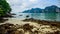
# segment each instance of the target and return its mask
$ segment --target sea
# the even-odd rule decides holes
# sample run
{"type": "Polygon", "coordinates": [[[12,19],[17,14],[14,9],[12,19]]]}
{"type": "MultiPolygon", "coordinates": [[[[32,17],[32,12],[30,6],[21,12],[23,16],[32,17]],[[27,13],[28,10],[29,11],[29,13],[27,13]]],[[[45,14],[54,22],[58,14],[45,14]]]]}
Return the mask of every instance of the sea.
{"type": "Polygon", "coordinates": [[[41,20],[52,21],[59,21],[60,23],[60,13],[16,13],[16,15],[12,15],[15,17],[13,18],[17,18],[21,20],[32,18],[34,19],[41,20]],[[27,18],[27,16],[28,16],[28,17],[27,18]]]}

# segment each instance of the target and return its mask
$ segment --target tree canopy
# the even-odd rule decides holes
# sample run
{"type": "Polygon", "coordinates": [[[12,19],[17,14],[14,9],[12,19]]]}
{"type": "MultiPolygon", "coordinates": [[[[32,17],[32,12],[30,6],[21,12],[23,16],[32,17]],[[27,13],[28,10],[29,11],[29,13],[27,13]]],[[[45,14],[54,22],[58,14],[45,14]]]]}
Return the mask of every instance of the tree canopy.
{"type": "Polygon", "coordinates": [[[0,16],[5,16],[6,14],[11,12],[11,10],[10,6],[6,0],[0,0],[0,16]]]}

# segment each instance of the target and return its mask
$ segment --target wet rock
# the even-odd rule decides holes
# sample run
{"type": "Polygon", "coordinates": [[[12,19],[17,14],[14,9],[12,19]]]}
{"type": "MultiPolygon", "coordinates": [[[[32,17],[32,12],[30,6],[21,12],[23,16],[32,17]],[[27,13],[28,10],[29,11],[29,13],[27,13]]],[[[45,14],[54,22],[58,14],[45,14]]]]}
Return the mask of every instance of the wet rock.
{"type": "Polygon", "coordinates": [[[0,25],[0,33],[3,34],[1,33],[5,34],[9,34],[16,30],[15,26],[14,28],[15,25],[13,24],[8,23],[0,25]]]}
{"type": "Polygon", "coordinates": [[[22,29],[17,29],[20,33],[24,33],[24,30],[22,29]]]}
{"type": "Polygon", "coordinates": [[[32,24],[28,23],[23,25],[16,24],[16,25],[8,23],[0,25],[0,34],[60,34],[60,29],[54,26],[45,25],[41,24],[31,23],[32,24]],[[36,27],[37,26],[39,27],[36,27]]]}
{"type": "Polygon", "coordinates": [[[23,29],[26,30],[30,30],[30,32],[32,28],[33,30],[33,26],[28,25],[30,24],[25,24],[24,26],[23,24],[23,29]]]}

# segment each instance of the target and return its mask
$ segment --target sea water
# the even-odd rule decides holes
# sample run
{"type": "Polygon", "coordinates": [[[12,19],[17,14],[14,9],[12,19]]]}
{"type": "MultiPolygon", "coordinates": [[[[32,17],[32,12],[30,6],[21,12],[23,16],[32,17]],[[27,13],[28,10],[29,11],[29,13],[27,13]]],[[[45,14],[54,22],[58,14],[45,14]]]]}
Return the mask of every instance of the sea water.
{"type": "Polygon", "coordinates": [[[33,19],[43,20],[54,21],[60,21],[60,13],[17,13],[17,15],[14,15],[15,18],[22,19],[35,18],[33,19]],[[30,17],[25,17],[28,16],[30,17]]]}

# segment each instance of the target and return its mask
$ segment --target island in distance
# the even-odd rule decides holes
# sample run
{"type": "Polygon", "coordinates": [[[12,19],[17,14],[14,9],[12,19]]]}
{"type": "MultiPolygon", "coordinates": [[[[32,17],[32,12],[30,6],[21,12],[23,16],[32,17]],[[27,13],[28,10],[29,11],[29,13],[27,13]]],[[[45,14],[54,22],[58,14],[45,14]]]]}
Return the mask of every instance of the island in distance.
{"type": "Polygon", "coordinates": [[[52,5],[53,6],[49,6],[44,9],[38,8],[34,8],[27,10],[26,10],[21,13],[60,13],[60,8],[58,6],[52,5]]]}

